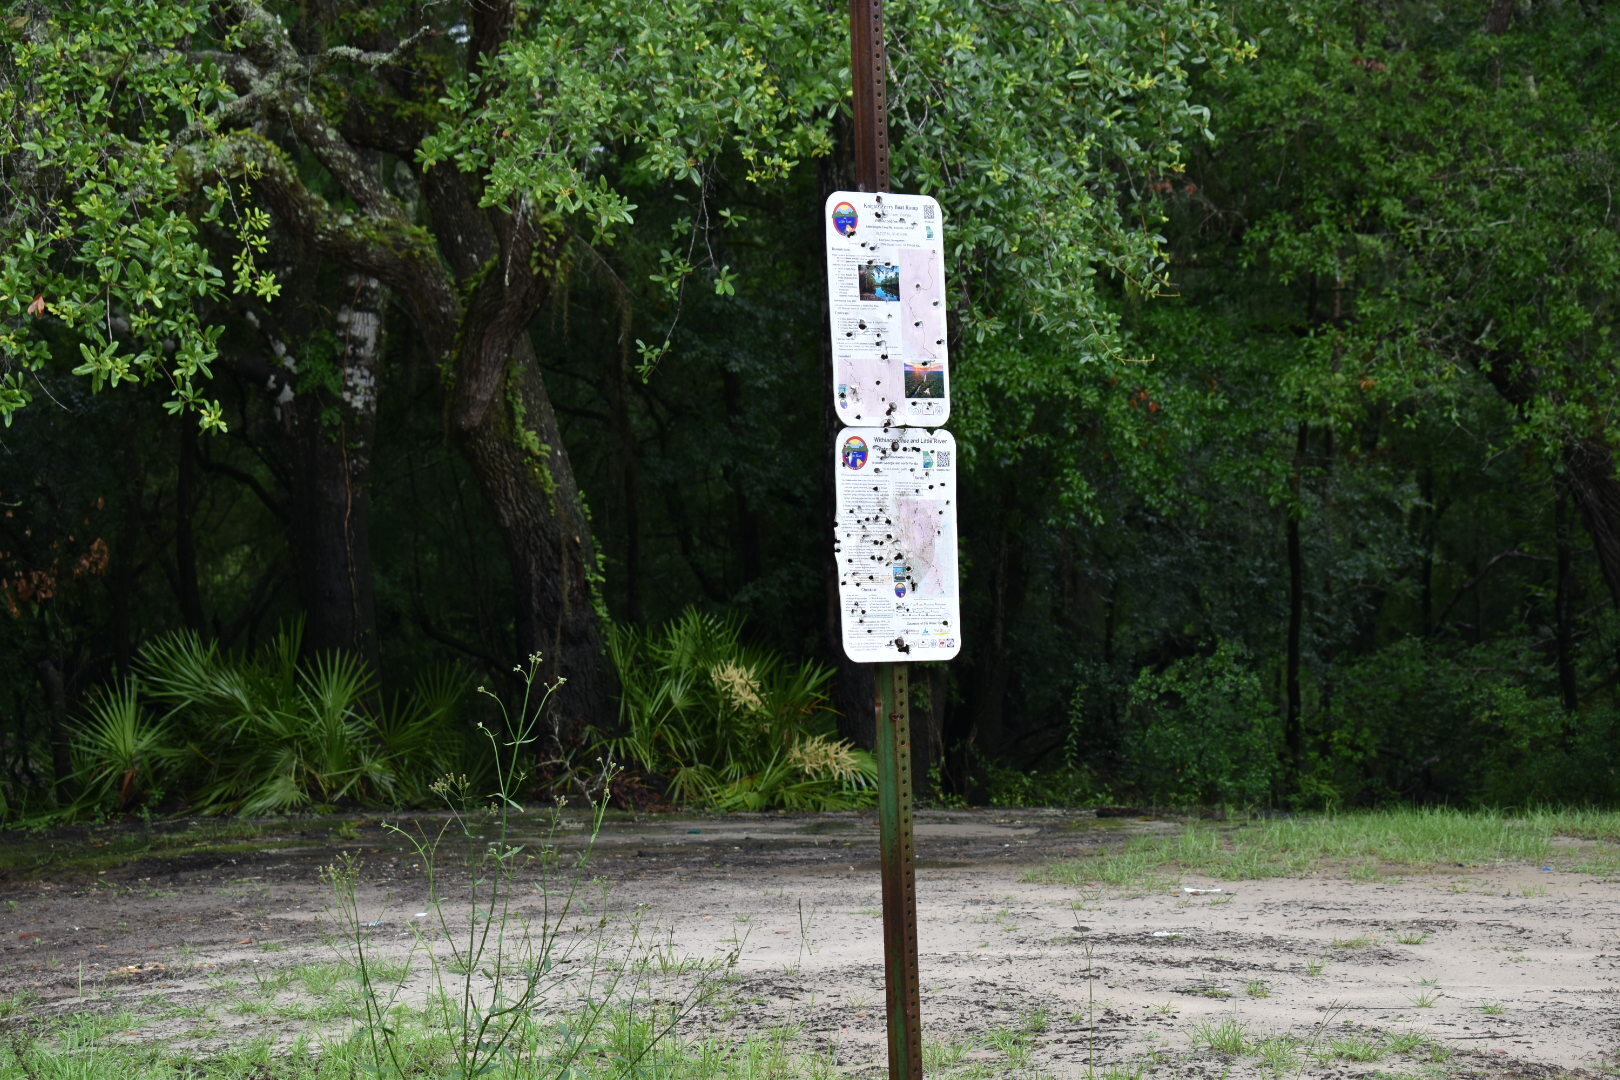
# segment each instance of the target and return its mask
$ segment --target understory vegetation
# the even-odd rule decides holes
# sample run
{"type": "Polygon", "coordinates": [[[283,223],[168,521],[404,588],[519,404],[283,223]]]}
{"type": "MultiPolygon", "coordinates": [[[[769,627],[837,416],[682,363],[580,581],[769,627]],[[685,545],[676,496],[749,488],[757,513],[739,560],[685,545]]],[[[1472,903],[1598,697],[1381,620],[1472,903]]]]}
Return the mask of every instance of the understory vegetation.
{"type": "MultiPolygon", "coordinates": [[[[73,797],[54,809],[16,793],[12,814],[31,825],[120,813],[177,811],[247,815],[333,809],[342,805],[430,806],[439,802],[431,787],[448,774],[476,787],[490,780],[481,724],[499,728],[500,698],[474,687],[469,672],[450,666],[425,668],[403,696],[385,700],[368,669],[353,654],[338,652],[302,659],[300,627],[280,631],[252,655],[227,653],[189,630],[173,632],[143,645],[129,679],[90,692],[83,719],[70,726],[72,770],[63,786],[73,797]]],[[[719,810],[815,810],[863,807],[875,800],[872,756],[840,739],[824,693],[832,671],[743,643],[739,620],[689,611],[656,631],[616,630],[610,644],[624,690],[617,722],[589,732],[581,746],[566,746],[545,716],[525,745],[527,774],[537,792],[598,791],[604,761],[635,770],[641,795],[654,784],[676,805],[719,810]]]]}

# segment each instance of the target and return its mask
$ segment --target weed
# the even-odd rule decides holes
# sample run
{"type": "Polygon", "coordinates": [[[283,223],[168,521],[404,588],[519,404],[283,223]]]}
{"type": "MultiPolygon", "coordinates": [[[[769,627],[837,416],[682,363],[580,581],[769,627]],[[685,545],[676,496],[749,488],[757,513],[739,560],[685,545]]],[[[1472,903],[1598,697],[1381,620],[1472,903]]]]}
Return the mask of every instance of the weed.
{"type": "Polygon", "coordinates": [[[1026,1035],[1037,1036],[1043,1034],[1048,1030],[1050,1023],[1050,1013],[1045,1007],[1037,1007],[1024,1016],[1020,1028],[1026,1035]]]}
{"type": "Polygon", "coordinates": [[[922,1055],[925,1074],[940,1073],[961,1063],[974,1046],[971,1042],[963,1039],[948,1039],[942,1042],[929,1039],[924,1039],[922,1055]]]}
{"type": "Polygon", "coordinates": [[[1326,1060],[1340,1060],[1363,1063],[1379,1061],[1388,1051],[1387,1045],[1373,1037],[1361,1034],[1353,1034],[1327,1040],[1325,1051],[1320,1054],[1326,1060]]]}
{"type": "Polygon", "coordinates": [[[986,1037],[991,1046],[999,1050],[1006,1056],[1008,1065],[1015,1069],[1024,1069],[1030,1064],[1033,1048],[1030,1035],[1020,1027],[1003,1027],[991,1028],[986,1037]]]}
{"type": "Polygon", "coordinates": [[[294,978],[293,971],[285,968],[281,969],[263,970],[257,967],[251,967],[250,972],[261,996],[270,997],[285,989],[290,985],[294,978]]]}
{"type": "Polygon", "coordinates": [[[0,1020],[35,1015],[42,1001],[39,995],[32,991],[24,990],[7,997],[0,997],[0,1020]]]}
{"type": "Polygon", "coordinates": [[[1247,983],[1245,990],[1247,996],[1258,999],[1263,998],[1268,998],[1272,995],[1269,985],[1265,981],[1259,980],[1252,980],[1247,983]]]}
{"type": "Polygon", "coordinates": [[[351,970],[347,965],[328,963],[326,964],[305,964],[294,967],[290,973],[291,978],[298,980],[309,994],[317,998],[329,996],[341,982],[349,976],[351,970]]]}
{"type": "Polygon", "coordinates": [[[1405,945],[1420,945],[1426,943],[1429,935],[1425,932],[1417,931],[1411,931],[1396,934],[1394,939],[1397,943],[1405,945]]]}
{"type": "Polygon", "coordinates": [[[1259,1057],[1262,1067],[1276,1076],[1295,1071],[1299,1066],[1298,1043],[1293,1038],[1286,1036],[1278,1036],[1261,1040],[1253,1046],[1253,1052],[1259,1057]]]}
{"type": "Polygon", "coordinates": [[[1188,1036],[1194,1048],[1203,1048],[1219,1053],[1235,1056],[1246,1052],[1250,1046],[1247,1027],[1234,1016],[1222,1018],[1218,1021],[1204,1020],[1194,1024],[1188,1036]]]}
{"type": "Polygon", "coordinates": [[[1409,1000],[1415,1008],[1432,1008],[1440,998],[1444,995],[1440,993],[1426,990],[1410,996],[1409,1000]]]}
{"type": "Polygon", "coordinates": [[[1357,949],[1370,947],[1378,944],[1379,940],[1375,937],[1363,935],[1344,939],[1334,938],[1331,943],[1332,948],[1347,949],[1357,949]]]}
{"type": "Polygon", "coordinates": [[[1409,1054],[1426,1048],[1430,1042],[1429,1037],[1419,1032],[1402,1032],[1389,1035],[1388,1050],[1393,1053],[1409,1054]]]}
{"type": "Polygon", "coordinates": [[[1505,1015],[1506,1010],[1504,1006],[1499,1003],[1493,1002],[1484,1002],[1479,1007],[1481,1012],[1486,1015],[1495,1016],[1505,1015]]]}
{"type": "Polygon", "coordinates": [[[807,911],[801,899],[797,905],[799,928],[799,959],[801,963],[805,955],[814,956],[816,949],[811,937],[811,933],[817,910],[813,904],[807,911]]]}
{"type": "Polygon", "coordinates": [[[1318,977],[1323,974],[1325,967],[1325,961],[1318,959],[1310,959],[1305,962],[1305,974],[1310,977],[1318,977]]]}
{"type": "Polygon", "coordinates": [[[1087,1080],[1146,1080],[1153,1062],[1132,1062],[1115,1064],[1107,1067],[1099,1074],[1089,1069],[1086,1074],[1087,1080]]]}
{"type": "MultiPolygon", "coordinates": [[[[615,962],[605,954],[606,905],[583,927],[579,920],[593,912],[584,869],[604,818],[606,800],[595,800],[582,853],[570,862],[558,853],[557,834],[564,825],[561,799],[537,837],[516,835],[526,811],[514,799],[527,780],[519,763],[532,757],[546,701],[557,686],[538,683],[539,656],[531,656],[528,669],[518,669],[527,689],[515,717],[504,714],[499,733],[479,725],[493,752],[495,793],[475,796],[467,776],[446,776],[431,787],[449,805],[451,816],[433,835],[388,827],[411,844],[424,872],[432,920],[403,962],[381,963],[372,950],[358,895],[359,865],[349,858],[329,870],[346,968],[358,981],[356,1046],[365,1072],[402,1077],[418,1071],[411,1061],[424,1037],[444,1048],[436,1072],[467,1080],[495,1070],[570,1076],[587,1060],[610,1054],[621,1074],[652,1074],[676,1022],[715,993],[712,967],[673,962],[673,940],[633,921],[627,929],[633,962],[615,962]],[[461,840],[468,871],[463,919],[453,918],[438,858],[447,836],[461,840]],[[419,1033],[400,1027],[398,1005],[413,967],[425,968],[429,991],[419,1033]],[[673,967],[700,976],[678,1001],[641,999],[643,980],[673,967]],[[519,880],[534,877],[535,915],[518,913],[519,880]],[[574,1001],[563,1022],[551,1017],[553,1001],[574,1001]],[[575,936],[575,927],[597,931],[575,936]]],[[[767,1072],[783,1057],[788,1034],[777,1032],[745,1044],[767,1072]]],[[[593,783],[604,792],[617,771],[605,764],[593,783]]],[[[810,915],[801,912],[801,949],[808,945],[810,915]]],[[[741,943],[715,968],[734,965],[741,943]]]]}

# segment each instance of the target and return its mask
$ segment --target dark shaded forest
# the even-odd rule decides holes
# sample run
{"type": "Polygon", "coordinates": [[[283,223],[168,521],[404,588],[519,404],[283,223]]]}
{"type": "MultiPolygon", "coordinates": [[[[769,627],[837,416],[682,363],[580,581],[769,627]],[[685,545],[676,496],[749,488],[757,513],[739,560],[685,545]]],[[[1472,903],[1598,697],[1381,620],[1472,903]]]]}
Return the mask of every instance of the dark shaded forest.
{"type": "MultiPolygon", "coordinates": [[[[678,3],[643,14],[608,5],[177,2],[74,15],[8,2],[0,87],[0,411],[0,816],[416,801],[534,687],[552,683],[534,782],[577,783],[606,751],[633,767],[621,795],[738,808],[861,805],[869,773],[872,677],[836,654],[822,199],[851,184],[844,11],[832,4],[678,3]]],[[[917,763],[942,801],[1272,805],[1612,803],[1620,791],[1620,491],[1614,327],[1620,284],[1620,11],[1580,0],[942,4],[889,5],[894,186],[938,197],[946,216],[965,647],[957,661],[913,670],[917,763]]]]}

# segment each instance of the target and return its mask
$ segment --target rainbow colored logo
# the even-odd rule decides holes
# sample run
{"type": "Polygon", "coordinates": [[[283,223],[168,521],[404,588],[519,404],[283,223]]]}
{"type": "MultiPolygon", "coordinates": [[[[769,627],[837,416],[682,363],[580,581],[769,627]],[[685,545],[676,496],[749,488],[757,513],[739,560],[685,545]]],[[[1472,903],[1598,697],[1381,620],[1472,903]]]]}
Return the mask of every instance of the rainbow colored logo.
{"type": "Polygon", "coordinates": [[[854,233],[858,223],[858,215],[854,205],[847,201],[841,201],[832,209],[832,222],[835,228],[841,235],[850,236],[854,233]]]}
{"type": "Polygon", "coordinates": [[[858,436],[851,436],[845,442],[842,449],[842,462],[845,467],[854,470],[859,470],[867,463],[869,452],[868,446],[865,440],[858,436]]]}

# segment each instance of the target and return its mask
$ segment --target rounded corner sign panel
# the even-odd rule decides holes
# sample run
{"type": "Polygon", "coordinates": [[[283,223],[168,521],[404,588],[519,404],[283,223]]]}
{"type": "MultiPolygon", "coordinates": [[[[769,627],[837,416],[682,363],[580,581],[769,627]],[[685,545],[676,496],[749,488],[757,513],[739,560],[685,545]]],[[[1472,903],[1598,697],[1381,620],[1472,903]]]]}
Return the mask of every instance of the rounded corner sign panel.
{"type": "Polygon", "coordinates": [[[950,408],[944,274],[943,220],[938,202],[929,196],[839,191],[829,197],[824,207],[835,399],[839,418],[852,426],[941,426],[949,419],[950,408]]]}
{"type": "Polygon", "coordinates": [[[945,661],[956,656],[960,647],[960,606],[957,558],[955,441],[944,429],[870,427],[840,431],[835,446],[836,493],[835,556],[838,565],[843,647],[855,662],[945,661]]]}

